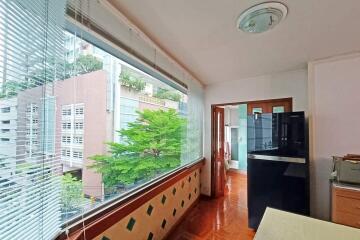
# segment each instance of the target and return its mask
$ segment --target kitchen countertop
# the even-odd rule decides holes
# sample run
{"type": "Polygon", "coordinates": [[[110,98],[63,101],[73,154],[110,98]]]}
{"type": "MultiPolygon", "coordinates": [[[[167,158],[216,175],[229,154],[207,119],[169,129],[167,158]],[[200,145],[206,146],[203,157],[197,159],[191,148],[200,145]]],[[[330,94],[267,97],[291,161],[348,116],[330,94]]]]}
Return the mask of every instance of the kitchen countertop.
{"type": "Polygon", "coordinates": [[[339,188],[347,189],[349,190],[360,191],[360,185],[356,184],[358,185],[353,184],[341,183],[340,183],[336,181],[332,181],[333,186],[339,188]]]}
{"type": "Polygon", "coordinates": [[[267,208],[256,234],[254,240],[330,240],[360,240],[360,229],[353,228],[304,216],[291,213],[270,208],[267,208]]]}

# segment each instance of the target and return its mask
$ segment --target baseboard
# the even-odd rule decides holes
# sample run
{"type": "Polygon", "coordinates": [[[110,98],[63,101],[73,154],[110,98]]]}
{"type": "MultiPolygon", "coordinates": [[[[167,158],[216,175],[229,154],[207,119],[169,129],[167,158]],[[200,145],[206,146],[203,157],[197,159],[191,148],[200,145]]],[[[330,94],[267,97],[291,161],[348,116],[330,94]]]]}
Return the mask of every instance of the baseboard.
{"type": "Polygon", "coordinates": [[[171,235],[182,221],[187,217],[190,211],[199,203],[200,197],[200,195],[189,207],[184,213],[176,222],[170,229],[164,237],[163,240],[167,240],[170,235],[171,237],[171,235]]]}

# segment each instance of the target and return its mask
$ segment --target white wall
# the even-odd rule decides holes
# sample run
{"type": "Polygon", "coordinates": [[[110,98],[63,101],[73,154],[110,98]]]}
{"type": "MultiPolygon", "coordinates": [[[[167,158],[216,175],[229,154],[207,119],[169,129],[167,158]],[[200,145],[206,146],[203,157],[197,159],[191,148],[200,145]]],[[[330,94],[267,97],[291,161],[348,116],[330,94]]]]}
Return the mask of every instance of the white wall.
{"type": "Polygon", "coordinates": [[[312,215],[316,217],[328,220],[330,215],[330,199],[329,178],[332,162],[331,157],[334,155],[343,155],[349,153],[360,153],[360,109],[359,105],[360,101],[360,54],[355,55],[348,55],[315,62],[309,64],[309,100],[311,133],[310,138],[312,148],[310,157],[311,161],[311,182],[313,187],[311,193],[312,201],[312,215]]]}
{"type": "Polygon", "coordinates": [[[271,99],[278,98],[293,97],[293,109],[296,111],[306,111],[308,107],[307,82],[307,69],[300,69],[302,70],[291,71],[264,76],[246,79],[240,79],[233,81],[219,83],[207,86],[205,90],[205,145],[204,147],[205,151],[206,163],[202,173],[202,193],[205,194],[210,195],[210,184],[211,138],[211,104],[227,103],[245,101],[271,99]]]}

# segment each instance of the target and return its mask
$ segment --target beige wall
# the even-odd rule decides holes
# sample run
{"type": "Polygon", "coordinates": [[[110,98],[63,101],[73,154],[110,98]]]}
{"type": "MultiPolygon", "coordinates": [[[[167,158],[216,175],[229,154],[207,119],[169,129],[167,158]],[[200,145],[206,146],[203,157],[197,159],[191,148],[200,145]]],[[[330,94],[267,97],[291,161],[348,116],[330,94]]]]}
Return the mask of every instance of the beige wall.
{"type": "Polygon", "coordinates": [[[159,240],[164,239],[171,229],[180,219],[183,215],[193,204],[199,197],[200,177],[200,171],[197,169],[156,196],[135,210],[117,223],[95,238],[97,240],[105,239],[105,238],[113,240],[133,240],[148,239],[149,233],[153,234],[153,239],[159,240]],[[136,221],[131,230],[127,228],[129,222],[131,218],[136,221]],[[150,204],[153,208],[151,214],[146,214],[150,204]],[[164,195],[166,199],[164,203],[162,200],[164,195]],[[163,228],[162,226],[165,219],[166,222],[163,228]],[[172,190],[176,189],[175,194],[172,190]],[[175,215],[173,214],[175,209],[176,211],[175,215]],[[182,201],[184,202],[182,206],[182,201]]]}
{"type": "Polygon", "coordinates": [[[312,215],[322,219],[329,219],[330,213],[330,202],[329,179],[332,163],[331,156],[336,155],[343,155],[347,153],[360,153],[360,129],[359,125],[360,121],[360,96],[359,92],[360,86],[360,54],[356,54],[332,58],[310,63],[309,66],[309,97],[311,136],[310,134],[311,146],[311,186],[311,197],[312,215]]]}
{"type": "Polygon", "coordinates": [[[211,156],[210,152],[211,138],[211,117],[210,119],[211,104],[245,101],[269,99],[278,98],[293,97],[293,109],[296,111],[307,111],[308,106],[307,95],[307,69],[300,69],[302,70],[291,71],[264,76],[246,79],[242,79],[215,84],[207,86],[205,90],[205,146],[204,146],[206,161],[202,175],[202,193],[208,195],[210,194],[210,162],[211,156]]]}

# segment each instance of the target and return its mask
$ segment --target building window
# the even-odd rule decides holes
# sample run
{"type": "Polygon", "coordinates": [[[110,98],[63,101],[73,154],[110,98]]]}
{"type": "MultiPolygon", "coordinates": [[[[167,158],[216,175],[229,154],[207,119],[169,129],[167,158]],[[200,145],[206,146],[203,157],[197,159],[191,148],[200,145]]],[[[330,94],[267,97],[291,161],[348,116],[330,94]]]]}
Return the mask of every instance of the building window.
{"type": "Polygon", "coordinates": [[[73,151],[73,158],[75,158],[82,159],[83,157],[83,153],[80,151],[73,151]]]}
{"type": "Polygon", "coordinates": [[[4,120],[3,119],[2,124],[10,124],[10,120],[4,120]]]}
{"type": "Polygon", "coordinates": [[[62,143],[66,143],[70,144],[71,142],[71,137],[69,136],[62,136],[62,143]]]}
{"type": "Polygon", "coordinates": [[[80,116],[84,115],[84,107],[82,106],[79,106],[75,107],[75,114],[76,116],[80,116]]]}
{"type": "Polygon", "coordinates": [[[80,130],[84,129],[83,128],[83,122],[75,122],[75,129],[80,130]]]}
{"type": "Polygon", "coordinates": [[[72,115],[72,111],[71,108],[67,107],[66,107],[62,109],[62,116],[71,116],[72,115]]]}
{"type": "Polygon", "coordinates": [[[71,151],[67,149],[63,149],[62,152],[62,156],[65,157],[70,157],[71,156],[70,152],[71,151]]]}
{"type": "Polygon", "coordinates": [[[38,135],[38,129],[36,128],[32,128],[34,129],[26,129],[26,135],[28,136],[33,135],[34,136],[38,135]]]}
{"type": "Polygon", "coordinates": [[[71,129],[71,122],[63,122],[62,125],[62,129],[66,130],[71,129]]]}
{"type": "Polygon", "coordinates": [[[79,136],[75,136],[74,139],[74,143],[77,144],[83,144],[83,137],[79,136]]]}
{"type": "Polygon", "coordinates": [[[1,141],[4,142],[9,142],[11,140],[8,138],[1,138],[1,141]]]}
{"type": "Polygon", "coordinates": [[[39,108],[36,104],[32,103],[33,104],[28,104],[26,108],[26,112],[29,113],[38,113],[38,110],[39,108]]]}
{"type": "Polygon", "coordinates": [[[6,108],[1,108],[1,113],[9,113],[11,109],[10,107],[4,107],[6,108]]]}
{"type": "Polygon", "coordinates": [[[3,133],[7,133],[10,132],[10,129],[1,129],[2,134],[3,133]]]}

